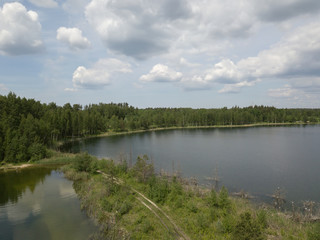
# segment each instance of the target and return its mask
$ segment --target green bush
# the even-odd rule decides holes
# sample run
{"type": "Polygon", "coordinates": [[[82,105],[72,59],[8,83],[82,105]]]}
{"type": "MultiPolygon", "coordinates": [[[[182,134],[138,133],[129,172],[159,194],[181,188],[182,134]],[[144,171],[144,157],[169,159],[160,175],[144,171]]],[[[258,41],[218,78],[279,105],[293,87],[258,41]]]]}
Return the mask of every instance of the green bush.
{"type": "Polygon", "coordinates": [[[230,201],[227,189],[223,186],[220,191],[218,201],[218,206],[223,209],[226,210],[230,210],[231,208],[231,201],[230,201]]]}
{"type": "Polygon", "coordinates": [[[251,213],[247,212],[246,212],[242,214],[241,214],[239,219],[232,234],[232,239],[235,240],[262,240],[266,239],[259,224],[256,220],[252,218],[251,213]]]}
{"type": "Polygon", "coordinates": [[[215,190],[211,190],[211,191],[208,197],[208,205],[211,207],[218,207],[219,205],[217,194],[215,190]]]}
{"type": "Polygon", "coordinates": [[[88,154],[89,153],[85,153],[75,157],[73,167],[74,167],[76,171],[83,172],[94,173],[98,168],[98,163],[96,159],[88,154]]]}
{"type": "Polygon", "coordinates": [[[34,143],[28,148],[28,152],[30,156],[30,161],[37,161],[46,157],[46,147],[42,144],[38,143],[34,143]]]}
{"type": "Polygon", "coordinates": [[[107,199],[108,198],[103,198],[102,202],[101,204],[103,209],[108,212],[111,212],[113,208],[113,204],[110,203],[107,199]]]}
{"type": "Polygon", "coordinates": [[[258,210],[257,216],[257,220],[260,225],[263,228],[261,229],[266,229],[268,227],[267,216],[267,212],[264,210],[260,210],[259,212],[258,210]]]}
{"type": "Polygon", "coordinates": [[[317,224],[314,224],[310,230],[308,232],[308,240],[320,240],[320,223],[315,223],[317,224]]]}
{"type": "Polygon", "coordinates": [[[153,176],[149,179],[148,184],[149,189],[148,192],[148,196],[158,203],[164,203],[167,199],[168,195],[170,192],[169,184],[167,179],[163,179],[153,176]]]}
{"type": "Polygon", "coordinates": [[[132,205],[129,201],[125,201],[121,204],[120,205],[119,209],[118,207],[118,212],[120,215],[121,216],[122,216],[127,213],[132,209],[132,205]]]}

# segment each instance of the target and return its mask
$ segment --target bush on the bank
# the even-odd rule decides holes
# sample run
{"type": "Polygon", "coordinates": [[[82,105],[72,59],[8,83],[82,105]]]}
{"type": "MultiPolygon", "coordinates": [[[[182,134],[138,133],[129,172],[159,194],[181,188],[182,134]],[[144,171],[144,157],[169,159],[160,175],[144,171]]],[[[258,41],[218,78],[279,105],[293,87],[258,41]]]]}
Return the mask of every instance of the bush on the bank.
{"type": "Polygon", "coordinates": [[[245,212],[240,215],[240,218],[237,223],[232,234],[232,239],[235,240],[262,240],[266,239],[261,227],[258,221],[252,217],[251,213],[249,212],[245,212]]]}
{"type": "Polygon", "coordinates": [[[138,157],[135,164],[133,168],[134,173],[140,183],[141,182],[146,183],[154,174],[154,168],[153,164],[150,160],[147,155],[142,155],[144,156],[138,156],[138,157]]]}
{"type": "Polygon", "coordinates": [[[93,173],[97,171],[98,169],[98,163],[97,159],[91,156],[87,153],[85,153],[77,156],[74,160],[74,162],[73,167],[74,167],[76,171],[82,172],[93,173]]]}
{"type": "Polygon", "coordinates": [[[161,178],[155,177],[157,176],[153,176],[149,179],[148,184],[149,187],[148,196],[152,199],[157,203],[164,203],[167,199],[168,195],[170,192],[169,184],[167,179],[161,178]]]}
{"type": "Polygon", "coordinates": [[[222,209],[228,212],[229,211],[231,210],[231,202],[229,198],[229,195],[227,189],[223,186],[220,191],[218,199],[218,206],[222,209]]]}
{"type": "Polygon", "coordinates": [[[320,223],[315,223],[317,224],[314,224],[312,228],[311,229],[310,231],[309,229],[308,236],[308,240],[320,240],[320,223]]]}
{"type": "Polygon", "coordinates": [[[46,157],[47,155],[46,147],[43,144],[39,143],[34,143],[28,148],[28,152],[30,156],[31,156],[30,161],[37,161],[46,157]]]}

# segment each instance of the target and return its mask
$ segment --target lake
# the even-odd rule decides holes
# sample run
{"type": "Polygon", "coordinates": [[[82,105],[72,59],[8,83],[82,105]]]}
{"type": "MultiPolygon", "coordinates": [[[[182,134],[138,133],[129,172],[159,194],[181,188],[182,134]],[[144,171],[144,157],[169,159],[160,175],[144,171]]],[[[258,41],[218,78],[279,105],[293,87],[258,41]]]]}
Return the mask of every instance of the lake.
{"type": "Polygon", "coordinates": [[[320,125],[299,125],[297,126],[261,127],[239,128],[225,128],[187,129],[156,131],[107,137],[91,138],[71,143],[64,147],[74,152],[85,151],[100,158],[133,159],[142,154],[146,154],[153,160],[157,170],[163,169],[170,173],[177,170],[181,171],[184,177],[196,177],[201,184],[209,184],[205,177],[212,177],[216,168],[221,181],[219,185],[224,185],[231,191],[244,190],[255,196],[267,198],[279,187],[284,191],[287,199],[294,201],[309,200],[320,201],[320,125]]]}
{"type": "Polygon", "coordinates": [[[34,167],[16,171],[0,172],[0,239],[7,240],[50,239],[55,240],[82,239],[86,239],[98,229],[95,225],[80,208],[80,202],[72,186],[72,182],[64,178],[62,173],[55,169],[43,167],[34,167]]]}

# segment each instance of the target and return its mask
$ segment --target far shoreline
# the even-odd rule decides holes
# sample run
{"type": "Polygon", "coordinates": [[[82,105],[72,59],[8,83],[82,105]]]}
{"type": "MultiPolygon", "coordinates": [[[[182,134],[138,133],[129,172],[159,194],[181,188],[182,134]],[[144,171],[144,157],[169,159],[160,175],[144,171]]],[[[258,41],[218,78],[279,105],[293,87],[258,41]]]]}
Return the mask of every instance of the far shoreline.
{"type": "Polygon", "coordinates": [[[172,127],[161,127],[146,129],[135,130],[131,130],[119,132],[106,132],[94,135],[90,135],[82,137],[78,137],[67,140],[65,143],[71,141],[75,141],[84,139],[95,138],[106,137],[122,135],[127,135],[139,133],[158,131],[172,130],[189,129],[213,129],[218,128],[216,129],[223,128],[246,128],[257,127],[288,126],[310,125],[320,125],[320,123],[311,123],[297,122],[295,123],[256,123],[252,124],[230,125],[215,125],[209,126],[211,125],[198,126],[172,127]]]}

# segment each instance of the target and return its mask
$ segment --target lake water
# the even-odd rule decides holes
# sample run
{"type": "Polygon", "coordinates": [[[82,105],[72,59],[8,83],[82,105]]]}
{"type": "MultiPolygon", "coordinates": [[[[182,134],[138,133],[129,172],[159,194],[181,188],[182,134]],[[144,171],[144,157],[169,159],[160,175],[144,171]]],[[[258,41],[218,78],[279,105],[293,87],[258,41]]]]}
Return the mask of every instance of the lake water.
{"type": "Polygon", "coordinates": [[[214,175],[214,169],[218,169],[221,185],[225,185],[230,191],[246,190],[253,195],[263,197],[273,194],[278,187],[284,190],[287,199],[295,201],[308,200],[320,201],[320,125],[309,125],[307,126],[273,127],[203,129],[187,129],[159,131],[99,138],[92,138],[73,143],[66,147],[74,152],[84,151],[101,158],[105,157],[120,158],[134,159],[141,154],[146,154],[153,159],[156,169],[164,169],[171,173],[173,168],[182,172],[184,177],[194,176],[203,184],[209,183],[204,179],[214,175]]]}
{"type": "Polygon", "coordinates": [[[53,240],[86,239],[98,228],[93,223],[80,208],[80,202],[72,186],[72,182],[64,178],[62,173],[51,168],[35,167],[37,168],[29,168],[18,171],[0,172],[0,239],[9,240],[49,239],[53,240]]]}

